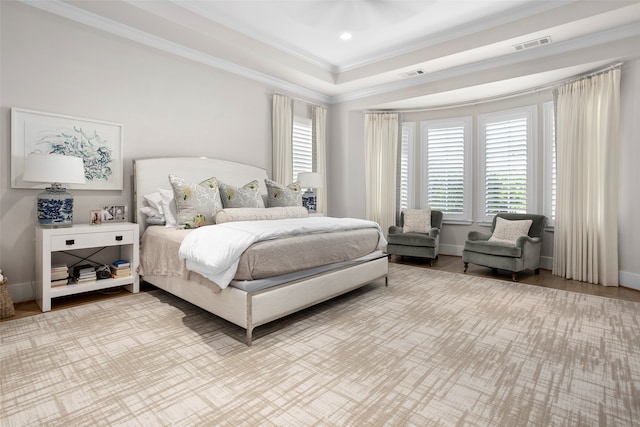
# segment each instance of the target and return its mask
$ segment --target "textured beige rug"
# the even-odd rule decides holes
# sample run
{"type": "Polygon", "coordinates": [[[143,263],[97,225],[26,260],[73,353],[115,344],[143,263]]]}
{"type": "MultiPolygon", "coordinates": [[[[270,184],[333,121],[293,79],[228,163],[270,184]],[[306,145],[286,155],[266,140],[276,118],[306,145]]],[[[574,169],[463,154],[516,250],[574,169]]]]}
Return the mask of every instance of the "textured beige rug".
{"type": "Polygon", "coordinates": [[[1,426],[183,425],[188,426],[220,425],[281,426],[331,425],[368,426],[382,425],[549,426],[628,426],[640,424],[640,304],[636,303],[402,265],[391,264],[389,288],[378,283],[256,330],[257,337],[252,348],[241,343],[244,331],[158,290],[1,323],[1,426]]]}

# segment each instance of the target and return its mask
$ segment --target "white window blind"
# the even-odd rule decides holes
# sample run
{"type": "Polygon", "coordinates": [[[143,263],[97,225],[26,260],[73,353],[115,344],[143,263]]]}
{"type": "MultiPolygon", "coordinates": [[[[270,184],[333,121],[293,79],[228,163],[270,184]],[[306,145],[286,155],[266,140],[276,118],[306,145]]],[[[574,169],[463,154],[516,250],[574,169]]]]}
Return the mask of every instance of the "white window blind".
{"type": "Polygon", "coordinates": [[[450,221],[471,221],[471,200],[470,141],[471,117],[466,118],[423,122],[422,131],[422,176],[423,187],[422,206],[428,205],[431,209],[442,211],[444,219],[450,221]]]}
{"type": "Polygon", "coordinates": [[[529,205],[533,195],[531,174],[533,170],[532,157],[529,153],[532,148],[534,131],[532,117],[535,113],[534,109],[529,108],[524,110],[492,114],[481,118],[481,133],[482,157],[484,170],[483,183],[481,193],[483,220],[489,222],[497,212],[523,213],[535,211],[534,207],[529,205]]]}
{"type": "Polygon", "coordinates": [[[412,171],[410,166],[413,155],[413,143],[415,131],[415,122],[404,122],[402,125],[401,146],[401,150],[399,158],[399,171],[400,173],[398,185],[399,201],[399,208],[402,209],[409,208],[413,206],[411,194],[412,188],[412,171]]]}
{"type": "Polygon", "coordinates": [[[292,142],[293,172],[292,182],[298,180],[298,173],[303,172],[312,172],[313,164],[313,152],[312,129],[312,123],[311,119],[297,116],[294,117],[292,142]]]}

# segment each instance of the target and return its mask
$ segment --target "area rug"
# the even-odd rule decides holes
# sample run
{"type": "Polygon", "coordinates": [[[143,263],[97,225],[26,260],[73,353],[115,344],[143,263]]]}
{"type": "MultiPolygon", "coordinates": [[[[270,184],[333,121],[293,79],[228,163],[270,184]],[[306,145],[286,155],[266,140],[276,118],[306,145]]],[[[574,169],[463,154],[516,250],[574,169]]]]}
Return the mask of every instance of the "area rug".
{"type": "Polygon", "coordinates": [[[391,263],[388,288],[382,281],[257,329],[255,342],[250,348],[241,342],[245,331],[159,290],[105,300],[0,324],[1,341],[0,422],[1,426],[112,426],[116,425],[227,426],[603,426],[631,426],[640,424],[640,303],[632,302],[391,263]]]}

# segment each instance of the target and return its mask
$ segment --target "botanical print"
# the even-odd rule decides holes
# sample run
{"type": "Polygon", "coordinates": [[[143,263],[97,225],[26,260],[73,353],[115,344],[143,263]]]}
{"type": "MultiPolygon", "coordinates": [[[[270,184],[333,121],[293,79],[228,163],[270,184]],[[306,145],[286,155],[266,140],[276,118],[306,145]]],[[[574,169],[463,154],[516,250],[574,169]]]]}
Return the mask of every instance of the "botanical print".
{"type": "Polygon", "coordinates": [[[86,131],[80,126],[74,126],[70,129],[63,129],[41,136],[36,143],[36,148],[28,154],[38,153],[45,154],[57,154],[81,157],[83,160],[85,171],[85,180],[90,181],[99,180],[108,181],[113,172],[111,165],[114,163],[113,152],[108,146],[108,141],[100,137],[96,130],[90,131],[86,131]]]}
{"type": "Polygon", "coordinates": [[[55,154],[75,156],[83,158],[86,184],[66,185],[70,189],[122,190],[123,186],[122,131],[122,125],[94,120],[13,108],[11,112],[12,170],[12,188],[44,188],[44,185],[22,181],[22,174],[26,157],[32,154],[55,154]]]}

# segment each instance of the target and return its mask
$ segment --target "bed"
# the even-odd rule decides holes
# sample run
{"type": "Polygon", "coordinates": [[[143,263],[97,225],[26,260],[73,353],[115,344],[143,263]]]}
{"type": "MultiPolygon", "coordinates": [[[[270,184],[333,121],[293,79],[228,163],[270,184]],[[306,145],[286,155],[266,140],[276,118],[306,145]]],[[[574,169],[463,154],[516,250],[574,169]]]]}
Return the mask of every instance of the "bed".
{"type": "Polygon", "coordinates": [[[187,181],[200,183],[212,177],[229,185],[240,187],[252,181],[258,181],[260,195],[266,199],[267,189],[265,185],[266,171],[257,167],[219,159],[181,157],[138,159],[133,161],[134,181],[134,219],[139,224],[141,239],[141,275],[143,280],[245,329],[247,346],[252,344],[254,328],[363,286],[381,278],[387,287],[388,257],[379,249],[385,238],[381,235],[377,247],[365,254],[352,252],[351,259],[306,267],[301,271],[287,271],[282,274],[259,271],[265,264],[259,254],[277,251],[280,239],[289,245],[280,259],[286,261],[291,253],[312,253],[305,258],[313,260],[315,252],[329,244],[325,239],[308,246],[309,239],[336,237],[343,233],[341,247],[359,239],[371,240],[370,231],[361,229],[332,233],[314,232],[278,239],[270,237],[265,241],[254,242],[243,254],[235,274],[241,276],[243,270],[246,277],[234,277],[226,286],[221,286],[199,271],[191,271],[187,266],[192,261],[180,259],[183,243],[194,235],[204,236],[208,233],[229,233],[244,222],[248,227],[266,226],[270,229],[289,228],[289,222],[305,230],[309,227],[333,227],[333,222],[363,221],[352,219],[334,219],[303,215],[278,220],[245,221],[213,225],[190,230],[148,224],[147,216],[140,213],[140,208],[148,202],[148,195],[162,190],[166,193],[172,189],[168,176],[173,174],[187,181]],[[151,268],[143,262],[148,259],[169,263],[160,268],[151,268]],[[246,265],[253,265],[260,273],[246,272],[246,265]],[[163,254],[146,252],[163,247],[163,254]]]}

